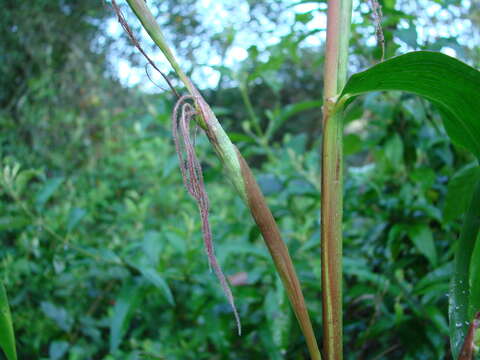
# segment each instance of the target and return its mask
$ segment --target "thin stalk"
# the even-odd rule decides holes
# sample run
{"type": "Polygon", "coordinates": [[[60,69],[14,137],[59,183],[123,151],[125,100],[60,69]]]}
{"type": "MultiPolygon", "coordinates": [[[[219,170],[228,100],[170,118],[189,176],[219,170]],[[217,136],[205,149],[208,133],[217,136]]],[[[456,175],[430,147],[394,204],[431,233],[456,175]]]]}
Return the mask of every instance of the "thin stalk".
{"type": "MultiPolygon", "coordinates": [[[[127,2],[153,41],[160,49],[189,92],[193,96],[198,96],[198,91],[180,66],[173,53],[168,45],[162,32],[152,13],[150,11],[145,0],[127,0],[127,2]]],[[[199,125],[204,129],[206,125],[200,120],[199,125]]]]}
{"type": "Polygon", "coordinates": [[[249,208],[253,217],[261,232],[279,274],[287,291],[288,296],[302,332],[305,337],[311,360],[321,360],[320,354],[299,282],[287,248],[280,235],[278,227],[258,185],[255,180],[249,167],[218,121],[211,109],[190,80],[181,69],[173,54],[168,46],[160,29],[153,16],[146,5],[144,0],[126,0],[152,39],[159,47],[166,57],[187,88],[194,102],[199,115],[196,119],[204,130],[210,142],[214,148],[224,167],[228,177],[249,208]]]}
{"type": "Polygon", "coordinates": [[[342,188],[343,184],[342,173],[342,138],[341,113],[329,117],[326,123],[324,121],[323,134],[322,176],[321,242],[322,278],[322,297],[324,344],[324,352],[327,359],[342,359],[342,213],[343,209],[342,204],[343,199],[342,188]]]}
{"type": "Polygon", "coordinates": [[[458,242],[455,257],[455,265],[453,278],[450,293],[450,297],[449,312],[451,348],[455,359],[456,359],[466,336],[473,314],[480,309],[469,308],[470,281],[470,270],[471,258],[474,251],[475,245],[480,229],[480,181],[478,181],[471,199],[471,203],[467,212],[458,242]]]}
{"type": "Polygon", "coordinates": [[[312,360],[322,360],[315,337],[299,282],[292,262],[291,262],[288,249],[281,237],[278,227],[258,185],[248,165],[240,153],[238,153],[242,174],[245,181],[245,185],[247,196],[247,202],[253,217],[263,236],[281,279],[286,289],[288,297],[294,311],[295,315],[304,335],[310,355],[312,360]]]}
{"type": "Polygon", "coordinates": [[[328,0],[326,57],[325,62],[322,157],[322,166],[321,234],[322,284],[324,349],[325,358],[329,360],[341,360],[343,356],[342,311],[342,244],[343,184],[343,112],[335,106],[336,100],[347,80],[348,47],[350,34],[351,8],[351,0],[328,0]]]}
{"type": "Polygon", "coordinates": [[[239,83],[239,87],[242,98],[243,101],[248,113],[251,120],[255,128],[256,134],[259,137],[263,137],[263,133],[260,124],[259,120],[253,108],[248,92],[248,88],[247,81],[245,80],[240,80],[239,83]]]}

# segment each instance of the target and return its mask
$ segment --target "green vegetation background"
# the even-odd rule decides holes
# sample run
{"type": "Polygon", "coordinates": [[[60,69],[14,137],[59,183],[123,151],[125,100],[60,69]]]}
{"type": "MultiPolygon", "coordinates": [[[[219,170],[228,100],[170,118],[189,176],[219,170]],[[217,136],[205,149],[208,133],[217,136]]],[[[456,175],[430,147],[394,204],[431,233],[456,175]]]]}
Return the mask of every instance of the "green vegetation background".
{"type": "MultiPolygon", "coordinates": [[[[211,203],[211,220],[218,259],[231,279],[243,326],[243,336],[237,337],[233,317],[205,257],[197,208],[183,187],[170,133],[170,116],[175,98],[161,90],[146,92],[139,86],[126,86],[115,69],[119,59],[128,59],[133,66],[145,64],[123,36],[112,36],[106,24],[114,18],[108,3],[94,0],[76,1],[47,0],[27,2],[1,1],[0,80],[0,277],[9,294],[20,359],[307,359],[305,345],[264,245],[243,203],[235,196],[203,134],[196,141],[211,203]]],[[[449,143],[436,110],[422,99],[406,94],[370,94],[349,106],[346,127],[344,286],[346,359],[448,359],[447,295],[453,250],[473,174],[468,164],[474,159],[449,143]]],[[[225,5],[231,16],[220,30],[205,22],[196,0],[153,2],[169,38],[227,130],[253,167],[288,245],[301,281],[317,335],[321,339],[319,211],[319,151],[323,48],[304,41],[309,36],[321,37],[325,30],[308,28],[313,16],[324,11],[326,3],[316,0],[310,10],[301,12],[288,1],[258,0],[225,5]],[[249,13],[248,32],[259,35],[258,46],[249,46],[247,58],[233,66],[224,65],[229,49],[245,31],[233,16],[240,6],[249,13]],[[287,29],[273,45],[262,46],[272,33],[260,33],[271,25],[287,29]],[[207,68],[221,76],[217,86],[202,86],[207,68]],[[222,61],[214,66],[204,60],[215,56],[222,61]],[[282,20],[285,13],[297,13],[290,22],[282,20]]],[[[478,38],[480,7],[477,1],[436,0],[419,2],[384,0],[383,7],[387,58],[411,49],[455,50],[458,57],[476,67],[480,65],[478,38]],[[416,29],[430,30],[444,26],[442,32],[420,38],[416,29]],[[464,24],[461,34],[449,26],[448,15],[464,24]],[[433,16],[427,16],[428,10],[437,9],[433,16]]],[[[372,43],[374,31],[370,9],[356,2],[351,51],[351,71],[365,68],[380,59],[380,48],[372,43]]]]}

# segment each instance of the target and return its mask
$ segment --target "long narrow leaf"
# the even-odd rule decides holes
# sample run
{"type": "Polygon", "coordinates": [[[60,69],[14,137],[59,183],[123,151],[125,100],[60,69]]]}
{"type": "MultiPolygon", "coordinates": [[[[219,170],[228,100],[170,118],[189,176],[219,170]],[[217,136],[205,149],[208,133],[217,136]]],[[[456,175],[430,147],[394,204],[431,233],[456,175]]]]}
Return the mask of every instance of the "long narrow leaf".
{"type": "Polygon", "coordinates": [[[12,320],[7,297],[6,292],[4,286],[0,282],[0,346],[3,350],[8,360],[16,360],[17,358],[12,320]]]}
{"type": "Polygon", "coordinates": [[[475,243],[475,248],[471,258],[470,273],[470,282],[471,286],[470,290],[469,307],[469,313],[472,314],[476,312],[480,312],[480,229],[475,243]]]}
{"type": "Polygon", "coordinates": [[[119,294],[116,298],[115,306],[113,308],[110,321],[110,352],[113,353],[117,350],[121,343],[122,339],[126,332],[130,324],[130,320],[134,311],[138,305],[140,298],[140,293],[141,289],[139,285],[135,284],[127,283],[122,288],[119,294]]]}
{"type": "Polygon", "coordinates": [[[339,99],[345,101],[358,95],[374,91],[393,90],[404,91],[416,94],[425,98],[437,105],[443,114],[443,118],[446,129],[453,142],[464,147],[480,158],[480,72],[456,59],[440,53],[425,51],[408,53],[388,60],[350,77],[339,99]]]}
{"type": "Polygon", "coordinates": [[[450,306],[449,310],[450,324],[450,335],[452,351],[456,359],[468,330],[470,321],[473,317],[475,311],[478,311],[480,304],[473,304],[476,300],[475,295],[472,296],[470,284],[472,255],[474,251],[480,228],[480,181],[478,181],[471,200],[470,206],[465,217],[463,228],[457,245],[457,249],[455,257],[455,266],[450,295],[450,306]]]}
{"type": "MultiPolygon", "coordinates": [[[[389,90],[406,91],[423,97],[437,105],[443,116],[444,125],[453,142],[467,149],[480,159],[480,72],[473,68],[451,57],[440,53],[421,51],[399,56],[378,64],[363,72],[353,75],[344,88],[337,103],[339,108],[356,96],[369,92],[389,90]]],[[[455,258],[455,267],[451,290],[449,315],[450,319],[450,338],[453,355],[457,358],[474,311],[478,311],[478,301],[475,295],[477,288],[471,296],[470,273],[473,253],[480,226],[480,181],[478,181],[467,212],[461,235],[458,242],[455,258]]],[[[474,259],[473,268],[478,265],[474,259]]]]}

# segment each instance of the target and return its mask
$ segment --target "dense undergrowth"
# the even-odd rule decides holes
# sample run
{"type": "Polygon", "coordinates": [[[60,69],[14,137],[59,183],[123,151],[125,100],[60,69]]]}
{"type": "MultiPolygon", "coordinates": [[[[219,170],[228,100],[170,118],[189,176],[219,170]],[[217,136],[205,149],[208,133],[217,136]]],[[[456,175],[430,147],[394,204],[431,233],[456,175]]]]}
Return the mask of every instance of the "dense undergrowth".
{"type": "MultiPolygon", "coordinates": [[[[225,178],[203,135],[196,143],[211,204],[211,223],[219,261],[230,279],[243,325],[243,337],[237,337],[230,310],[205,259],[196,207],[184,190],[171,137],[170,120],[173,99],[167,95],[144,95],[138,88],[124,89],[108,76],[97,82],[103,72],[71,72],[87,66],[76,55],[55,67],[75,76],[76,89],[63,86],[73,79],[33,67],[18,96],[7,88],[0,114],[1,171],[0,186],[0,279],[8,290],[20,359],[306,359],[305,345],[267,251],[248,212],[225,178]]],[[[453,266],[452,245],[460,230],[460,214],[466,205],[458,186],[448,184],[460,168],[459,187],[468,186],[468,165],[473,159],[449,143],[435,108],[415,96],[395,93],[369,95],[353,102],[347,116],[344,234],[344,295],[345,359],[449,359],[447,291],[453,266]]],[[[321,83],[315,68],[321,65],[321,56],[302,49],[292,55],[292,45],[301,40],[286,36],[277,46],[270,47],[270,61],[256,60],[254,48],[238,74],[225,73],[224,86],[205,92],[219,118],[253,167],[286,241],[301,280],[315,330],[321,340],[319,212],[319,131],[317,123],[321,83]],[[236,84],[239,78],[249,84],[242,89],[249,94],[253,112],[249,112],[236,84]],[[304,69],[296,73],[288,70],[295,66],[304,69]]],[[[372,54],[358,54],[359,63],[368,62],[372,54]]]]}
{"type": "MultiPolygon", "coordinates": [[[[98,140],[93,140],[88,157],[71,169],[67,158],[61,167],[48,159],[66,156],[68,149],[60,145],[50,150],[48,158],[32,151],[23,157],[14,152],[3,154],[2,207],[2,275],[10,294],[20,355],[27,359],[39,353],[54,358],[68,349],[70,359],[105,356],[111,351],[115,359],[141,353],[156,354],[168,358],[258,358],[267,350],[271,358],[282,358],[282,348],[295,359],[304,351],[298,328],[293,320],[283,291],[264,246],[243,205],[232,192],[216,162],[204,162],[205,179],[212,204],[211,218],[219,259],[229,275],[238,278],[234,291],[244,326],[244,335],[238,339],[220,290],[207,268],[195,208],[184,193],[169,130],[169,107],[166,100],[149,97],[144,108],[121,110],[113,121],[97,122],[98,140]],[[18,169],[13,180],[7,174],[18,169]]],[[[447,250],[458,234],[458,221],[444,222],[440,210],[446,204],[447,181],[453,177],[453,168],[467,161],[451,148],[436,124],[437,117],[423,101],[407,95],[376,95],[366,98],[362,114],[353,107],[347,130],[355,129],[346,141],[347,169],[345,200],[345,315],[347,348],[355,349],[347,358],[373,358],[386,351],[394,358],[442,358],[448,350],[447,293],[453,254],[447,250]],[[431,124],[416,121],[419,113],[431,117],[431,124]],[[361,118],[372,117],[368,126],[361,118]]],[[[286,239],[298,271],[316,329],[320,332],[320,274],[313,271],[319,269],[318,178],[318,152],[308,148],[306,135],[286,133],[280,141],[256,149],[258,178],[286,239]]],[[[79,125],[70,130],[82,135],[68,145],[76,156],[83,157],[81,149],[86,138],[86,128],[79,125]]],[[[200,137],[197,148],[202,159],[211,159],[205,139],[200,137]]]]}

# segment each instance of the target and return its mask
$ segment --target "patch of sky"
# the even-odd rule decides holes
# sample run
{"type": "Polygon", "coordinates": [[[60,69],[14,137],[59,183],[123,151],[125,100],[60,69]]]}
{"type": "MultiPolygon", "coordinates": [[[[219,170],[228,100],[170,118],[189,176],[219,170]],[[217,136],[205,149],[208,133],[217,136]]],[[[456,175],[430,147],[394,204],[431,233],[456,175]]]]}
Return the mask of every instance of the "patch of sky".
{"type": "MultiPolygon", "coordinates": [[[[256,46],[261,54],[260,60],[266,61],[269,54],[262,54],[264,50],[280,41],[282,37],[302,25],[306,31],[321,30],[306,37],[299,45],[306,47],[322,47],[326,36],[326,3],[311,1],[284,0],[283,5],[287,7],[287,11],[282,11],[279,19],[274,23],[262,14],[257,14],[257,27],[249,27],[251,9],[247,1],[238,0],[233,7],[231,0],[198,0],[195,5],[203,24],[207,25],[210,33],[221,33],[231,28],[235,35],[231,45],[223,56],[212,50],[210,41],[200,35],[194,41],[195,49],[195,62],[201,65],[195,67],[191,74],[192,79],[201,89],[216,87],[220,77],[218,66],[224,66],[235,71],[248,56],[248,49],[252,46],[256,46]],[[309,13],[312,17],[304,24],[295,23],[295,15],[309,13]]],[[[480,42],[480,34],[473,32],[470,20],[464,16],[471,8],[471,0],[462,0],[461,7],[453,6],[443,6],[432,0],[409,1],[396,1],[395,9],[416,16],[412,21],[400,20],[399,29],[409,29],[414,26],[419,46],[430,43],[439,37],[454,37],[462,46],[473,47],[480,42]]],[[[123,29],[113,17],[106,24],[106,33],[118,41],[110,60],[113,67],[113,73],[117,73],[124,86],[138,86],[143,90],[149,92],[157,92],[159,88],[147,79],[144,67],[135,64],[128,60],[127,54],[133,51],[131,43],[121,36],[123,29]]],[[[377,46],[374,26],[365,21],[366,16],[371,17],[371,9],[366,1],[353,0],[352,24],[363,24],[356,27],[356,31],[361,31],[366,46],[371,47],[377,46]]],[[[154,50],[153,43],[143,29],[137,35],[142,45],[161,70],[168,73],[170,68],[163,56],[158,50],[154,50]]],[[[400,46],[399,53],[415,50],[412,46],[395,37],[394,41],[400,46]]],[[[457,48],[445,46],[439,50],[451,56],[461,56],[457,48]]],[[[151,7],[152,12],[161,19],[167,8],[160,3],[157,7],[151,7]]],[[[133,14],[125,7],[124,12],[129,23],[137,26],[138,22],[133,14]]],[[[159,75],[150,70],[153,81],[163,87],[167,87],[159,75]]],[[[192,64],[186,59],[179,58],[180,64],[187,68],[192,64]]],[[[357,71],[362,65],[351,60],[351,69],[357,71]]],[[[175,45],[183,45],[170,43],[175,54],[175,45]]],[[[99,38],[97,45],[106,41],[99,38]]]]}

